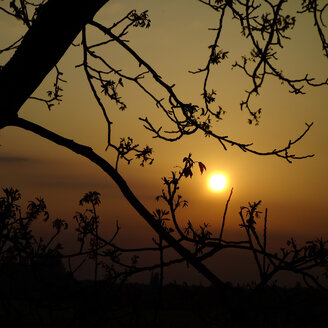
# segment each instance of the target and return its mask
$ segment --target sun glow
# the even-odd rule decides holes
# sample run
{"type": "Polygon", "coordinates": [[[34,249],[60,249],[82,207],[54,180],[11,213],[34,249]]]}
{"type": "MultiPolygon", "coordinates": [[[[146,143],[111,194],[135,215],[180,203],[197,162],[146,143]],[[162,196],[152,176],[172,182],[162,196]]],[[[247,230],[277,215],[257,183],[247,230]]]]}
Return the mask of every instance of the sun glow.
{"type": "Polygon", "coordinates": [[[210,178],[209,183],[210,188],[214,191],[220,191],[224,189],[226,185],[227,181],[224,175],[220,174],[215,174],[210,178]]]}

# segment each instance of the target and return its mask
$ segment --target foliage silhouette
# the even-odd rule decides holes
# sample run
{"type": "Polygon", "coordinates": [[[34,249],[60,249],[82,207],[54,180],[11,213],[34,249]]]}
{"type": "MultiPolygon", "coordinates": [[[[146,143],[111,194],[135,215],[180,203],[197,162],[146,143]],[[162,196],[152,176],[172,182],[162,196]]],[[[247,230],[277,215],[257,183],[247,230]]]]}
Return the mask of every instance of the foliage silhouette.
{"type": "MultiPolygon", "coordinates": [[[[0,128],[15,126],[29,131],[66,148],[86,158],[98,166],[118,185],[123,195],[159,236],[159,249],[169,245],[186,261],[213,284],[222,288],[227,288],[218,276],[207,268],[203,261],[223,248],[238,248],[253,252],[260,274],[261,283],[265,283],[279,270],[293,270],[317,284],[319,280],[305,272],[314,267],[326,265],[326,255],[319,259],[325,251],[325,241],[313,241],[307,246],[299,248],[291,241],[291,249],[283,251],[282,256],[268,253],[266,249],[266,227],[262,244],[254,226],[259,202],[241,209],[242,228],[246,231],[248,241],[230,242],[223,240],[224,219],[219,239],[212,237],[207,225],[201,225],[198,231],[190,222],[184,231],[179,225],[176,215],[177,208],[185,204],[177,193],[179,181],[184,177],[192,177],[192,167],[194,163],[190,156],[185,158],[183,169],[164,180],[165,189],[160,197],[168,204],[168,211],[151,213],[135,196],[118,171],[119,161],[123,159],[130,162],[132,153],[143,164],[152,162],[152,150],[149,146],[141,147],[130,137],[122,137],[118,146],[111,141],[112,120],[102,98],[107,97],[117,105],[120,110],[125,110],[126,105],[119,92],[125,85],[125,81],[131,81],[142,90],[166,116],[168,123],[173,124],[174,128],[156,127],[147,116],[139,118],[154,137],[169,141],[174,141],[198,132],[214,139],[226,150],[228,144],[250,153],[263,156],[277,156],[290,162],[314,155],[297,155],[292,152],[293,146],[307,134],[312,125],[307,123],[304,132],[281,148],[267,151],[259,151],[253,148],[252,143],[243,143],[216,133],[212,124],[221,119],[225,111],[219,104],[216,108],[216,91],[207,86],[212,67],[225,61],[230,52],[219,47],[225,15],[229,12],[240,26],[242,34],[252,47],[250,54],[242,56],[242,60],[235,63],[234,67],[243,71],[252,82],[252,88],[246,92],[246,98],[241,101],[241,109],[247,110],[250,116],[249,123],[259,124],[262,109],[253,109],[251,102],[269,77],[273,77],[286,84],[292,93],[304,94],[304,86],[316,87],[327,86],[328,80],[318,81],[307,74],[303,77],[288,77],[276,65],[277,50],[282,48],[290,29],[295,26],[297,19],[285,12],[285,0],[260,2],[256,1],[213,1],[198,0],[218,13],[218,24],[214,41],[209,47],[209,55],[206,66],[190,73],[204,75],[202,94],[204,104],[200,105],[184,102],[175,90],[173,85],[168,84],[153,67],[132,48],[126,40],[129,30],[133,28],[149,28],[151,24],[147,11],[138,14],[134,9],[109,27],[92,19],[108,0],[79,1],[50,0],[30,2],[26,0],[16,1],[3,1],[0,11],[21,21],[27,28],[27,33],[1,52],[16,51],[0,72],[0,97],[1,101],[0,128]],[[75,142],[21,117],[17,113],[28,98],[45,102],[48,109],[61,100],[63,77],[56,65],[73,41],[81,33],[82,62],[76,66],[83,68],[92,93],[107,124],[108,132],[106,148],[117,153],[116,162],[113,166],[89,147],[75,142]],[[133,76],[126,75],[101,54],[101,49],[109,43],[114,43],[126,51],[140,67],[140,72],[133,76]],[[56,69],[56,78],[53,91],[48,92],[49,100],[31,96],[51,69],[56,69]],[[103,41],[94,44],[88,39],[87,30],[90,26],[103,33],[103,41]],[[164,97],[160,98],[142,82],[148,77],[164,92],[164,97]],[[168,213],[174,226],[168,229],[162,222],[168,213]],[[185,241],[192,245],[192,251],[185,245],[185,241]],[[43,53],[42,58],[37,57],[34,53],[43,53]],[[105,69],[98,69],[100,63],[105,69]],[[286,260],[290,254],[293,260],[286,260]],[[171,229],[175,230],[177,237],[171,229]]],[[[95,275],[97,279],[99,247],[111,244],[100,239],[97,231],[98,223],[95,206],[91,201],[90,219],[85,213],[78,216],[77,220],[83,242],[86,234],[91,234],[92,251],[96,260],[95,275]]],[[[327,43],[324,31],[325,26],[322,17],[328,5],[321,6],[317,0],[303,0],[297,15],[312,14],[324,53],[327,58],[327,43]]],[[[31,206],[27,220],[33,220],[35,215],[46,214],[40,199],[31,206]]],[[[58,233],[66,224],[57,221],[58,233]]],[[[13,256],[21,256],[23,249],[17,249],[13,256]]],[[[43,244],[39,247],[45,252],[49,246],[43,244]]],[[[206,167],[199,161],[199,167],[202,172],[206,167]]]]}
{"type": "MultiPolygon", "coordinates": [[[[0,240],[2,247],[0,257],[1,296],[0,315],[5,310],[5,317],[1,318],[3,324],[39,325],[53,327],[61,327],[68,324],[77,327],[89,327],[100,326],[121,327],[125,325],[148,327],[178,327],[182,324],[192,327],[206,327],[210,325],[232,327],[238,326],[269,327],[286,326],[325,327],[327,318],[327,294],[315,289],[303,289],[299,287],[286,289],[274,286],[263,288],[267,281],[267,275],[274,275],[264,266],[259,265],[262,288],[258,289],[241,287],[231,289],[223,296],[219,297],[217,288],[211,287],[180,285],[171,284],[163,286],[163,268],[186,260],[182,258],[165,262],[163,253],[169,248],[154,239],[155,247],[139,249],[124,249],[113,242],[119,231],[118,223],[110,241],[101,237],[101,229],[96,231],[97,216],[94,210],[95,206],[100,204],[100,194],[96,192],[88,192],[80,200],[80,205],[89,205],[83,213],[77,212],[72,221],[80,247],[76,253],[65,254],[65,247],[60,247],[53,241],[61,233],[68,229],[68,224],[60,218],[52,221],[56,234],[45,243],[43,238],[33,235],[31,223],[44,218],[49,225],[50,216],[46,209],[46,203],[39,197],[36,202],[29,202],[26,211],[26,217],[22,216],[19,203],[21,196],[18,190],[11,188],[3,189],[4,195],[0,198],[1,222],[6,222],[7,229],[2,229],[0,240]],[[95,274],[94,279],[98,288],[89,283],[72,279],[80,265],[73,270],[70,264],[64,267],[62,261],[69,261],[76,257],[92,261],[106,270],[106,278],[101,280],[95,274]],[[122,254],[142,254],[155,251],[160,253],[159,263],[148,267],[140,266],[133,255],[129,264],[122,254]],[[132,275],[144,271],[152,272],[150,285],[127,284],[127,279],[132,275]],[[30,245],[23,254],[21,245],[30,245]],[[153,271],[161,267],[160,273],[153,271]]],[[[256,264],[262,255],[269,262],[277,262],[272,271],[287,270],[294,271],[315,282],[308,270],[327,265],[327,249],[322,241],[311,242],[302,248],[298,248],[292,239],[289,250],[282,250],[280,256],[264,251],[255,228],[259,215],[259,202],[241,208],[242,228],[246,230],[248,236],[255,239],[254,243],[248,242],[248,251],[253,251],[258,258],[256,264]]],[[[195,244],[195,254],[199,257],[206,256],[207,243],[215,241],[211,234],[206,234],[202,228],[199,234],[190,224],[189,227],[193,232],[190,242],[195,244]]],[[[163,210],[155,210],[166,230],[174,230],[167,226],[165,218],[170,212],[163,210]]],[[[220,240],[219,246],[233,247],[243,245],[237,243],[220,240]]]]}

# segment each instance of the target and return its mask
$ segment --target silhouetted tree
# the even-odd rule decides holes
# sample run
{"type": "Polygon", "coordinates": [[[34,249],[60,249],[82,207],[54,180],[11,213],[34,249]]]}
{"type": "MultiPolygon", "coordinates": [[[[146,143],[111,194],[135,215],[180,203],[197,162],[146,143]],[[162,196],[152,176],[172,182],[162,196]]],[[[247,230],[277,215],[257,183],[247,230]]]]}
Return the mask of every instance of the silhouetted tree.
{"type": "MultiPolygon", "coordinates": [[[[163,226],[161,219],[146,209],[144,205],[135,196],[118,171],[119,160],[131,161],[132,155],[141,160],[141,164],[152,163],[152,150],[149,146],[141,147],[130,137],[123,137],[117,146],[111,141],[111,129],[113,125],[102,99],[107,96],[116,103],[120,110],[124,110],[126,106],[119,93],[125,82],[130,81],[136,84],[166,116],[173,129],[169,129],[154,125],[148,117],[139,118],[154,137],[169,141],[174,141],[198,132],[217,140],[225,150],[228,144],[237,147],[243,151],[259,155],[270,155],[280,157],[288,161],[309,157],[314,155],[298,156],[291,152],[295,143],[299,142],[310,129],[313,124],[306,124],[306,128],[300,136],[293,140],[288,141],[285,147],[262,152],[253,148],[251,143],[243,143],[216,133],[212,126],[216,121],[221,120],[225,110],[220,106],[214,107],[216,91],[208,88],[208,80],[214,65],[218,65],[227,58],[228,52],[219,46],[225,15],[229,12],[239,24],[242,34],[249,42],[252,47],[250,54],[243,56],[241,61],[235,63],[234,67],[241,69],[252,82],[252,88],[246,92],[246,97],[241,102],[241,109],[246,109],[250,113],[249,123],[258,124],[262,109],[252,109],[251,98],[257,94],[269,75],[286,84],[292,93],[303,94],[303,86],[327,86],[328,80],[318,82],[307,74],[303,77],[290,77],[283,74],[275,62],[277,50],[282,48],[288,32],[295,25],[297,20],[285,11],[286,0],[268,1],[232,0],[198,0],[218,13],[218,24],[213,42],[209,47],[209,55],[206,66],[190,73],[205,75],[202,92],[203,104],[198,105],[182,101],[172,85],[167,83],[151,65],[127,43],[127,33],[132,27],[149,28],[151,23],[147,11],[140,13],[133,10],[110,26],[105,26],[94,20],[94,16],[109,0],[52,0],[44,1],[3,1],[0,11],[21,21],[27,28],[26,34],[1,51],[14,51],[13,56],[0,70],[0,128],[15,126],[32,132],[46,139],[64,147],[90,160],[110,176],[120,189],[123,195],[136,210],[163,240],[177,251],[179,255],[215,285],[223,286],[222,281],[201,262],[205,257],[196,256],[210,235],[206,226],[201,227],[201,232],[197,232],[190,223],[185,234],[180,228],[174,217],[176,208],[181,205],[181,200],[174,201],[178,178],[192,176],[192,167],[195,162],[190,157],[186,157],[184,169],[178,175],[164,181],[169,192],[160,196],[167,202],[175,229],[182,238],[191,241],[195,246],[195,252],[185,247],[182,242],[163,226]],[[82,63],[76,66],[83,68],[92,92],[108,125],[107,148],[117,152],[117,161],[113,166],[89,147],[57,134],[41,126],[19,116],[19,111],[27,99],[32,98],[45,102],[50,110],[54,101],[60,101],[61,93],[62,74],[56,65],[75,39],[81,32],[82,63]],[[123,74],[120,67],[116,67],[106,58],[101,55],[101,48],[110,42],[115,43],[129,54],[139,64],[140,72],[133,76],[123,74]],[[56,69],[55,91],[49,92],[49,99],[34,98],[32,94],[52,69],[56,69]],[[95,44],[90,42],[87,36],[89,26],[103,32],[104,40],[95,44]],[[143,83],[144,78],[149,76],[165,95],[161,100],[143,83]],[[99,69],[96,63],[101,63],[104,69],[99,69]]],[[[328,7],[317,0],[303,0],[299,6],[298,15],[311,14],[322,45],[324,56],[328,57],[328,45],[324,32],[325,25],[322,17],[328,7]]],[[[248,223],[243,223],[250,244],[252,235],[256,238],[251,220],[253,213],[252,208],[248,210],[248,223]]],[[[264,263],[258,265],[262,275],[267,273],[264,263]]],[[[222,237],[213,249],[223,246],[222,237]]],[[[243,209],[240,216],[244,218],[243,209]]]]}
{"type": "Polygon", "coordinates": [[[4,195],[0,197],[0,266],[1,294],[11,298],[31,293],[39,286],[48,289],[50,285],[54,286],[66,280],[68,276],[64,265],[61,256],[62,245],[56,241],[60,233],[68,227],[67,223],[63,220],[58,218],[52,221],[52,227],[55,231],[51,236],[46,239],[42,236],[38,236],[33,232],[36,221],[44,220],[45,224],[49,224],[49,214],[45,203],[42,198],[38,198],[34,201],[29,201],[24,216],[23,211],[19,203],[21,196],[20,192],[16,189],[10,188],[3,189],[4,195]]]}
{"type": "MultiPolygon", "coordinates": [[[[29,202],[24,216],[22,206],[18,203],[21,197],[18,190],[11,188],[3,189],[3,194],[0,198],[0,217],[2,224],[0,234],[0,277],[1,311],[6,313],[1,321],[3,325],[31,322],[35,325],[44,325],[48,321],[50,326],[59,327],[68,322],[78,327],[86,327],[113,322],[117,324],[121,321],[135,323],[147,321],[152,322],[154,326],[160,325],[164,314],[173,310],[175,314],[180,310],[187,314],[184,320],[190,321],[199,318],[208,325],[213,323],[238,326],[252,323],[252,327],[260,327],[262,321],[271,322],[277,308],[287,313],[293,309],[297,309],[297,315],[290,313],[281,317],[277,321],[286,323],[286,319],[304,323],[299,311],[305,307],[306,321],[326,324],[325,305],[326,294],[312,288],[305,291],[298,287],[287,290],[283,289],[249,290],[242,288],[232,289],[222,297],[217,295],[217,289],[198,286],[178,285],[163,286],[163,268],[186,260],[180,257],[165,262],[164,254],[169,247],[154,239],[155,247],[135,249],[122,248],[116,243],[115,239],[119,232],[118,223],[111,237],[106,239],[102,236],[95,208],[100,205],[100,194],[96,192],[88,192],[80,199],[80,205],[84,207],[84,212],[77,212],[74,218],[77,225],[76,232],[80,247],[77,252],[69,254],[54,241],[62,231],[68,229],[68,224],[63,220],[57,218],[51,222],[55,232],[46,242],[42,237],[36,237],[32,232],[32,223],[42,218],[49,223],[50,215],[46,210],[46,204],[41,198],[29,202]],[[100,288],[91,288],[91,283],[83,283],[70,279],[64,266],[62,260],[80,257],[81,261],[73,270],[69,263],[69,271],[74,274],[89,258],[106,270],[107,279],[99,281],[96,268],[95,280],[100,288]],[[149,266],[140,266],[135,255],[128,261],[124,254],[143,254],[148,252],[159,252],[160,262],[149,266]],[[146,271],[151,271],[150,286],[123,284],[130,275],[146,271]],[[310,298],[311,305],[304,305],[301,298],[310,298]],[[125,308],[131,306],[133,310],[126,313],[125,308]],[[165,312],[159,311],[163,305],[165,312]],[[28,305],[29,310],[25,309],[24,305],[28,305]],[[297,300],[299,294],[301,301],[297,300]],[[159,273],[153,271],[159,269],[159,273]]],[[[233,248],[253,252],[260,275],[258,287],[262,287],[279,271],[285,270],[303,275],[304,281],[322,288],[318,277],[310,272],[314,269],[327,269],[328,255],[325,241],[319,240],[309,242],[300,248],[292,238],[286,248],[282,248],[279,254],[266,251],[266,236],[267,212],[264,217],[264,232],[262,237],[254,226],[261,220],[260,202],[241,208],[241,228],[245,230],[249,240],[241,241],[228,241],[223,239],[224,229],[224,217],[218,238],[208,230],[207,224],[196,228],[189,222],[184,231],[180,230],[176,206],[173,210],[175,221],[168,219],[170,212],[166,210],[155,209],[154,215],[167,232],[173,233],[175,229],[179,230],[179,242],[192,244],[194,257],[200,261],[226,249],[233,248]]],[[[185,203],[178,195],[165,199],[166,193],[164,190],[160,198],[172,204],[185,203]]],[[[179,172],[188,172],[188,177],[193,172],[183,169],[192,163],[189,157],[179,172]]]]}

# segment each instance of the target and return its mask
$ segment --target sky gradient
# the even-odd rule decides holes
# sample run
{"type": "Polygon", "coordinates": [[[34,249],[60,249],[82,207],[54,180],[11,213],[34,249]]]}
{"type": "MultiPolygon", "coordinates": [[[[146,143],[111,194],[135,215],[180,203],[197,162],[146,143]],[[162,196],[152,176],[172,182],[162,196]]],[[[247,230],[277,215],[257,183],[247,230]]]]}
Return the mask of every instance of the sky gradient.
{"type": "MultiPolygon", "coordinates": [[[[228,58],[223,64],[213,68],[208,87],[217,90],[217,101],[226,111],[224,119],[215,126],[215,130],[238,141],[254,143],[254,148],[263,151],[282,147],[305,130],[305,122],[314,124],[308,135],[292,151],[298,155],[315,154],[313,158],[295,161],[291,164],[273,156],[261,157],[243,152],[235,147],[224,150],[217,142],[200,134],[190,135],[175,143],[170,143],[153,138],[137,118],[147,116],[157,125],[169,126],[152,101],[127,81],[121,95],[127,104],[127,110],[121,113],[113,102],[107,101],[109,115],[112,121],[112,140],[118,142],[120,137],[133,137],[138,144],[153,146],[155,161],[151,166],[140,167],[136,160],[130,164],[120,163],[119,171],[132,189],[149,210],[165,206],[156,202],[155,197],[161,193],[163,176],[167,176],[189,154],[206,165],[207,171],[201,176],[198,171],[192,178],[183,182],[181,192],[190,205],[180,212],[182,223],[189,219],[197,225],[208,221],[214,230],[218,229],[226,201],[232,186],[234,191],[227,219],[227,235],[238,236],[239,208],[249,202],[263,200],[262,209],[268,208],[269,220],[269,237],[274,245],[292,236],[299,240],[314,239],[321,236],[328,239],[328,137],[327,86],[316,88],[305,87],[306,95],[295,95],[288,92],[288,87],[269,77],[253,105],[264,108],[259,126],[248,125],[248,113],[240,111],[240,102],[245,96],[244,90],[251,87],[250,81],[237,69],[231,70],[231,65],[249,50],[247,42],[241,38],[238,23],[227,16],[224,25],[221,47],[229,52],[228,58]],[[224,191],[215,193],[208,188],[209,177],[216,172],[225,174],[229,182],[224,191]]],[[[7,127],[0,132],[0,175],[1,187],[13,186],[22,192],[25,202],[37,196],[45,198],[52,216],[70,220],[78,208],[78,201],[88,190],[97,190],[102,194],[101,223],[105,234],[112,230],[117,219],[122,227],[120,239],[123,244],[151,245],[151,230],[129,205],[112,181],[88,161],[35,135],[17,128],[7,127]]],[[[198,2],[188,0],[152,1],[112,0],[96,15],[96,20],[109,26],[132,9],[139,11],[149,10],[151,25],[150,29],[133,29],[128,35],[129,45],[153,66],[167,83],[176,85],[174,90],[186,102],[201,104],[202,76],[187,73],[206,64],[209,54],[208,45],[213,42],[214,32],[207,29],[216,26],[218,17],[215,12],[198,2]]],[[[80,143],[89,145],[107,160],[114,164],[114,153],[110,150],[106,151],[106,124],[87,84],[82,68],[75,68],[82,60],[82,47],[70,47],[58,65],[67,83],[63,84],[63,101],[49,111],[43,103],[32,100],[26,102],[20,112],[21,116],[80,143]]],[[[321,80],[327,79],[328,71],[327,59],[323,56],[319,38],[314,31],[312,17],[298,18],[295,28],[288,34],[292,39],[284,42],[285,48],[278,54],[280,69],[294,77],[302,77],[307,73],[321,80]]],[[[130,74],[137,71],[138,67],[128,54],[116,46],[109,45],[103,52],[115,66],[130,74]]],[[[25,32],[14,19],[1,14],[0,25],[0,49],[25,32]]],[[[51,87],[55,76],[53,71],[36,91],[35,96],[43,97],[51,87]]],[[[227,279],[236,274],[237,263],[225,265],[231,269],[220,272],[227,279]]],[[[100,40],[103,36],[90,27],[88,31],[89,39],[100,40]]],[[[160,96],[159,88],[149,81],[150,87],[160,96]]],[[[293,14],[297,8],[295,4],[287,8],[293,14]]],[[[8,58],[5,54],[0,59],[0,64],[4,64],[8,58]]],[[[224,262],[233,261],[227,255],[224,262]]]]}

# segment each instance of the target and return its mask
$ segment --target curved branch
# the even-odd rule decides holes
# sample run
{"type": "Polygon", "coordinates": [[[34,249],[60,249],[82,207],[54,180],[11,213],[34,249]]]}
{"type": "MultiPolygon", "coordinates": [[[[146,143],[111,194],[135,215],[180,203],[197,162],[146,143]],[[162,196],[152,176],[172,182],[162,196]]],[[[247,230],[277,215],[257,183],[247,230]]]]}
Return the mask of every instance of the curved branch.
{"type": "MultiPolygon", "coordinates": [[[[174,91],[172,86],[165,82],[152,66],[137,54],[126,42],[112,32],[110,27],[108,28],[97,22],[93,21],[88,24],[95,27],[115,41],[123,48],[138,62],[140,66],[144,66],[152,76],[155,82],[159,84],[168,94],[169,99],[172,109],[171,114],[174,119],[172,121],[177,125],[178,131],[174,132],[179,134],[171,138],[168,138],[160,134],[161,127],[157,129],[150,123],[148,119],[141,119],[145,124],[145,128],[155,134],[155,137],[169,141],[174,141],[181,138],[185,135],[191,134],[200,129],[206,136],[210,136],[219,141],[223,148],[227,151],[227,144],[239,147],[242,151],[263,156],[276,156],[285,159],[290,163],[294,160],[298,159],[302,159],[315,156],[312,154],[301,156],[289,153],[291,146],[300,141],[309,130],[313,124],[306,124],[306,128],[302,134],[294,140],[290,140],[285,147],[262,152],[251,148],[252,143],[241,143],[233,140],[226,136],[218,135],[210,129],[210,125],[205,122],[199,122],[194,116],[194,112],[198,110],[198,107],[191,104],[187,104],[182,102],[174,91]],[[180,109],[184,119],[180,121],[175,114],[175,109],[180,109]]],[[[267,63],[263,55],[261,56],[261,62],[267,63]]],[[[279,12],[281,6],[284,1],[280,1],[280,4],[277,10],[279,12]]],[[[273,36],[272,35],[269,41],[272,41],[273,36]]],[[[268,44],[265,48],[267,52],[268,44]]],[[[248,101],[244,104],[248,105],[248,101]]]]}
{"type": "Polygon", "coordinates": [[[114,181],[121,191],[124,196],[132,206],[152,228],[157,233],[170,245],[189,263],[200,273],[214,285],[223,289],[228,287],[211,271],[202,263],[187,249],[182,245],[158,223],[154,217],[144,206],[138,199],[131,190],[121,175],[115,170],[113,166],[92,150],[92,148],[75,142],[72,140],[61,136],[36,124],[22,118],[17,118],[7,122],[9,126],[15,126],[32,132],[56,144],[64,147],[86,158],[95,164],[100,168],[114,181]]]}

